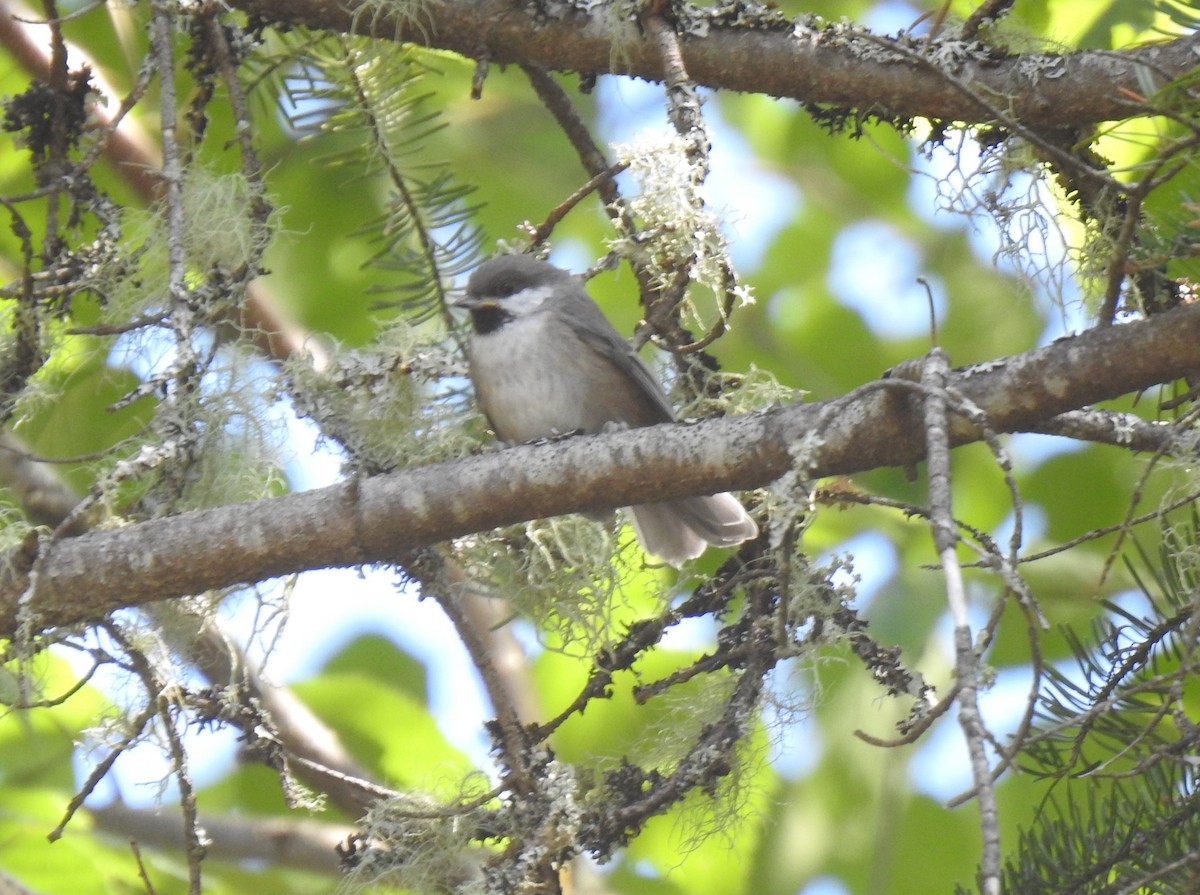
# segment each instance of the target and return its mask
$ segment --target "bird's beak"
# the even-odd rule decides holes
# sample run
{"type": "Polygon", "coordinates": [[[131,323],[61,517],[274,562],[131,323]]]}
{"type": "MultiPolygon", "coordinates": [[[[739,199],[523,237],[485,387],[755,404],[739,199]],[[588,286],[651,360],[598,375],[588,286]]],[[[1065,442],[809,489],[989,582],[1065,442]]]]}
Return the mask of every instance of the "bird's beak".
{"type": "Polygon", "coordinates": [[[451,303],[452,307],[470,311],[482,308],[497,308],[499,306],[496,300],[491,298],[465,295],[451,303]]]}

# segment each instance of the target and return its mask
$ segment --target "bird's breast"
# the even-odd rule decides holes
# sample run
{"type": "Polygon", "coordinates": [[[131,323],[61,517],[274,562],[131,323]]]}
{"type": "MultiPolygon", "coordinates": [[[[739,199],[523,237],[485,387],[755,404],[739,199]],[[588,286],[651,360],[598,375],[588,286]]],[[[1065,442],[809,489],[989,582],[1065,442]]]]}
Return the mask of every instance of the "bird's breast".
{"type": "Polygon", "coordinates": [[[511,320],[497,330],[473,337],[470,350],[471,376],[482,408],[500,437],[510,442],[522,442],[578,430],[597,432],[609,421],[626,421],[622,408],[636,406],[641,399],[631,378],[579,339],[569,328],[546,313],[511,320]]]}

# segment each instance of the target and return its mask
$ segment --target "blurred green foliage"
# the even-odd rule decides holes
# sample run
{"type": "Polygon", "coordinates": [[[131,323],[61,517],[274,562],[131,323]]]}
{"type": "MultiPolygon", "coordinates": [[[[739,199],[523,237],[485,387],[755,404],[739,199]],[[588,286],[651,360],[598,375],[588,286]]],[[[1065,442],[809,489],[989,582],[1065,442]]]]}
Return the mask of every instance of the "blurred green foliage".
{"type": "MultiPolygon", "coordinates": [[[[761,263],[741,273],[757,294],[713,351],[727,370],[763,367],[816,401],[838,396],[926,349],[924,313],[901,335],[881,327],[870,307],[847,305],[831,286],[830,257],[839,234],[868,220],[887,226],[944,303],[937,336],[956,364],[979,362],[1028,350],[1062,313],[1043,287],[993,266],[985,226],[914,205],[918,147],[885,128],[871,125],[860,139],[827,136],[793,103],[726,94],[708,98],[729,128],[712,133],[716,145],[736,135],[748,149],[744,162],[793,187],[781,227],[761,249],[761,263]]],[[[979,849],[975,805],[945,809],[940,781],[914,780],[910,765],[921,744],[882,749],[855,738],[857,728],[887,739],[906,710],[886,700],[851,655],[840,650],[775,682],[781,700],[806,717],[804,742],[768,727],[755,733],[737,791],[723,794],[730,811],[691,804],[651,824],[602,879],[616,892],[799,893],[813,879],[835,877],[853,893],[942,893],[972,879],[979,849]],[[768,758],[783,749],[802,752],[804,771],[787,777],[768,758]]],[[[366,346],[395,309],[378,309],[373,289],[388,285],[389,273],[366,264],[376,249],[359,227],[383,209],[385,184],[327,160],[351,146],[346,135],[300,137],[285,121],[277,78],[265,78],[255,93],[254,137],[284,229],[267,254],[264,282],[299,325],[348,346],[366,346]]],[[[141,891],[128,846],[91,829],[82,815],[56,844],[45,841],[90,763],[77,757],[88,730],[117,709],[90,685],[57,707],[0,718],[0,868],[45,895],[141,891]]],[[[517,240],[522,221],[539,222],[587,178],[570,146],[517,68],[490,72],[480,101],[469,99],[473,64],[445,53],[420,53],[445,126],[422,143],[419,162],[445,161],[483,205],[474,218],[489,240],[517,240]]],[[[451,789],[472,766],[436,727],[419,663],[387,641],[365,638],[353,642],[296,690],[367,768],[398,788],[451,789]]],[[[919,520],[878,508],[828,508],[817,512],[804,538],[813,552],[834,551],[851,538],[876,533],[893,547],[856,558],[880,582],[867,614],[876,638],[903,647],[905,661],[943,689],[952,681],[939,576],[928,530],[919,520]]],[[[1016,484],[1038,517],[1028,535],[1035,550],[1124,519],[1144,464],[1120,450],[1092,447],[1069,453],[1028,452],[1016,463],[1016,484]]],[[[20,432],[42,455],[72,458],[115,443],[145,424],[138,405],[113,413],[106,408],[137,380],[129,362],[81,343],[53,373],[56,397],[29,413],[20,432]]],[[[1015,4],[1018,39],[1073,48],[1119,47],[1155,36],[1152,3],[1034,0],[1015,4]]],[[[632,675],[618,678],[615,695],[565,725],[552,743],[564,758],[587,765],[651,744],[678,723],[679,704],[637,706],[627,697],[632,675]]],[[[1130,583],[1120,565],[1101,577],[1114,540],[1108,536],[1031,566],[1025,571],[1051,623],[1083,623],[1097,612],[1097,598],[1118,593],[1130,583]]],[[[122,95],[146,46],[141,8],[85,15],[63,27],[122,95]]],[[[955,453],[957,515],[982,530],[996,533],[1012,515],[1008,493],[986,448],[975,446],[955,453]]],[[[260,767],[242,767],[198,793],[203,807],[264,815],[285,813],[276,777],[260,767]]],[[[337,884],[278,869],[211,864],[204,891],[330,892],[337,884]]],[[[539,699],[549,715],[573,698],[587,670],[579,661],[548,650],[533,663],[539,699]]],[[[602,256],[609,223],[591,198],[560,224],[553,241],[590,261],[602,256]]],[[[598,277],[591,290],[620,328],[629,332],[640,314],[628,272],[598,277]]],[[[1028,778],[1008,776],[999,787],[1006,839],[1037,809],[1039,788],[1028,778]]],[[[850,487],[921,504],[924,484],[902,470],[879,470],[856,478],[850,487]]],[[[228,108],[218,102],[200,155],[219,170],[237,169],[228,108]]],[[[1025,625],[1007,618],[989,658],[999,668],[1021,669],[1030,659],[1025,625]]],[[[185,891],[186,870],[180,857],[146,851],[149,872],[160,895],[185,891]]],[[[10,142],[0,154],[0,195],[32,188],[24,155],[10,142]]],[[[857,19],[873,9],[869,2],[785,2],[781,9],[857,19]]],[[[35,671],[43,692],[54,694],[73,680],[61,659],[41,656],[35,671]]],[[[19,272],[20,244],[7,227],[0,234],[0,276],[9,281],[19,272]]],[[[13,57],[0,56],[0,95],[24,91],[29,77],[13,57]]],[[[100,164],[95,181],[121,202],[136,202],[120,173],[100,164]]],[[[587,120],[601,114],[599,93],[580,94],[575,76],[560,79],[587,120]]],[[[997,597],[994,578],[971,575],[973,593],[984,608],[997,597]]],[[[153,135],[158,126],[152,100],[132,111],[131,121],[153,135]]],[[[75,326],[95,319],[92,297],[70,308],[75,326]]],[[[77,488],[87,488],[93,468],[83,462],[66,468],[77,488]]],[[[663,673],[677,657],[663,650],[640,674],[663,673]]],[[[1154,507],[1165,486],[1154,481],[1138,497],[1140,507],[1154,507]]],[[[1068,654],[1058,634],[1043,643],[1050,660],[1068,654]]],[[[1154,201],[1179,205],[1182,191],[1163,191],[1154,201]]],[[[867,272],[876,259],[858,256],[844,263],[867,272]]],[[[881,310],[896,298],[887,288],[872,298],[881,310]]],[[[1153,415],[1153,401],[1144,399],[1133,410],[1153,415]]],[[[964,0],[951,5],[962,16],[976,5],[964,0]]]]}

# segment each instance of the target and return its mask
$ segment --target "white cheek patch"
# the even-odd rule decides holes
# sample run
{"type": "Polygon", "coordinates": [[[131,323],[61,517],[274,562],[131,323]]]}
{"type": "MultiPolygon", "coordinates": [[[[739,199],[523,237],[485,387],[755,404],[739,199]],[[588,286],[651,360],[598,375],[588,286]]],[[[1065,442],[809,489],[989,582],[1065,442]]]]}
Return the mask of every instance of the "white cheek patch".
{"type": "Polygon", "coordinates": [[[541,308],[553,294],[553,286],[532,286],[499,300],[499,305],[515,317],[533,313],[541,308]]]}

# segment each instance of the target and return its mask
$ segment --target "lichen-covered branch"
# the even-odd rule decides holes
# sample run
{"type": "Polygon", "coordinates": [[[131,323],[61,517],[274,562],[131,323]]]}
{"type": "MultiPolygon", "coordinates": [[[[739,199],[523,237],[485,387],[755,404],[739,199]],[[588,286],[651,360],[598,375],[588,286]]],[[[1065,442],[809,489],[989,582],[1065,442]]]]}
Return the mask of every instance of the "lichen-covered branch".
{"type": "MultiPolygon", "coordinates": [[[[634,503],[763,486],[800,463],[812,478],[918,463],[925,453],[919,406],[903,394],[869,384],[839,399],[689,425],[674,424],[510,449],[452,462],[427,465],[313,491],[237,505],[199,510],[53,543],[48,548],[29,543],[3,557],[0,585],[0,632],[14,632],[23,593],[34,630],[89,620],[117,608],[309,569],[401,560],[410,549],[498,526],[572,512],[598,511],[634,503]],[[38,574],[31,594],[29,571],[37,561],[38,574]]],[[[987,416],[992,432],[1021,431],[1064,412],[1175,379],[1200,366],[1200,306],[1188,306],[1136,323],[1099,329],[1019,355],[956,372],[949,384],[987,416]]],[[[971,422],[952,420],[950,438],[953,445],[978,440],[983,434],[971,422]]]]}
{"type": "MultiPolygon", "coordinates": [[[[677,23],[684,65],[696,85],[861,109],[887,117],[927,117],[976,123],[991,120],[987,108],[940,77],[936,67],[918,68],[851,25],[789,18],[774,9],[738,4],[711,10],[690,9],[691,19],[677,23]]],[[[586,75],[621,74],[663,81],[665,64],[650,35],[640,32],[631,21],[602,18],[604,6],[588,12],[584,3],[513,4],[507,0],[448,0],[420,5],[420,14],[403,18],[381,10],[379,3],[324,0],[235,0],[230,4],[272,22],[363,33],[444,49],[499,64],[518,63],[586,75]]],[[[1160,85],[1193,69],[1200,35],[1126,51],[1009,54],[976,41],[940,37],[926,43],[924,36],[901,38],[900,43],[928,52],[938,65],[978,89],[978,96],[1003,97],[1005,111],[1028,127],[1069,127],[1149,113],[1132,98],[1145,95],[1146,78],[1160,85]]]]}

